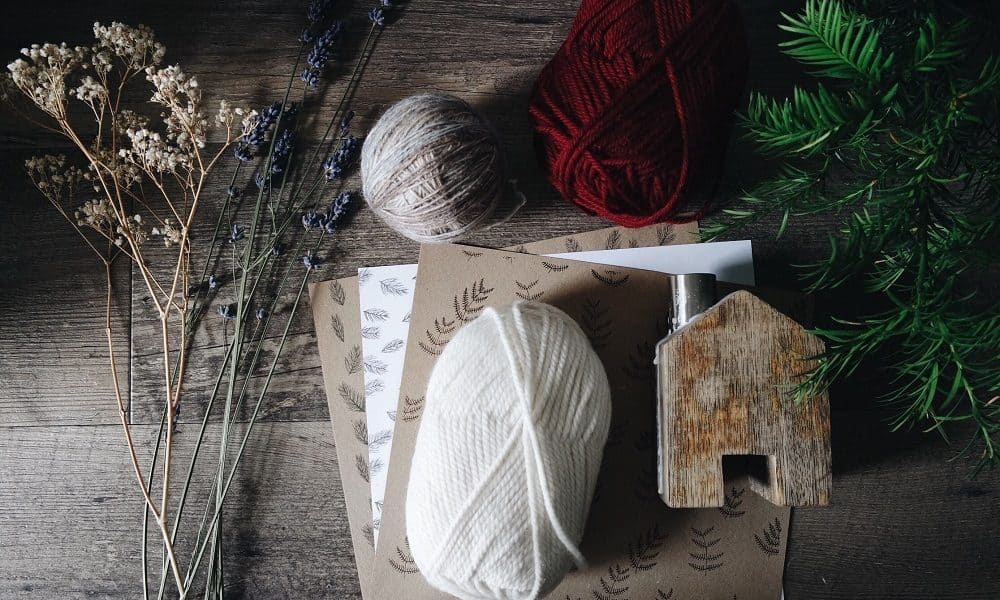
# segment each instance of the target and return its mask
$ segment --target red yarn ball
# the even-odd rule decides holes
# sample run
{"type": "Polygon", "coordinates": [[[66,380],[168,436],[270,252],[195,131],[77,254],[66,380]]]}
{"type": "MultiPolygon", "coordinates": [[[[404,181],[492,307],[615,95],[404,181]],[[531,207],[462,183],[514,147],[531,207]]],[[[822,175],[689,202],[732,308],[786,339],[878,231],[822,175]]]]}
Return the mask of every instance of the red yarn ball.
{"type": "Polygon", "coordinates": [[[683,222],[698,218],[703,210],[679,216],[685,194],[694,186],[718,176],[735,109],[745,86],[748,54],[746,37],[739,11],[729,0],[584,0],[564,43],[538,77],[530,107],[542,163],[552,184],[567,199],[589,211],[626,226],[637,227],[658,222],[683,222]]]}

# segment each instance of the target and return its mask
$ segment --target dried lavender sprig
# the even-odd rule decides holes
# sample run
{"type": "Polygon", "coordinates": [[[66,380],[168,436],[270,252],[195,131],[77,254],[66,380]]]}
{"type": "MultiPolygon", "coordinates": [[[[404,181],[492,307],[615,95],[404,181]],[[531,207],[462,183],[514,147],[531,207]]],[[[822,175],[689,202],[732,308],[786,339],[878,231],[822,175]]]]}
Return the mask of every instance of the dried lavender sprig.
{"type": "Polygon", "coordinates": [[[323,169],[326,175],[327,181],[332,181],[344,178],[348,170],[355,162],[360,145],[358,139],[351,135],[347,135],[342,140],[337,150],[326,159],[323,164],[323,169]]]}
{"type": "Polygon", "coordinates": [[[301,78],[311,90],[317,88],[320,75],[330,59],[334,49],[339,41],[343,28],[343,21],[334,21],[316,40],[308,54],[306,61],[308,66],[302,71],[301,78]]]}
{"type": "Polygon", "coordinates": [[[267,133],[276,122],[282,111],[282,102],[276,101],[261,111],[255,124],[251,130],[244,134],[234,148],[234,155],[240,162],[248,162],[256,156],[259,145],[265,141],[267,133]]]}

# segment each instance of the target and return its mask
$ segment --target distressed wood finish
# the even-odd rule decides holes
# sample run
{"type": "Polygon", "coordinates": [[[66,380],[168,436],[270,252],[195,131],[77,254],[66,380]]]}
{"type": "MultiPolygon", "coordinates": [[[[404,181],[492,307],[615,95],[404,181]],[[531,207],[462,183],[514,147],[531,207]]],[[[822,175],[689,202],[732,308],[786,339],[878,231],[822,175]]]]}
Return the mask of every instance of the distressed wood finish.
{"type": "MultiPolygon", "coordinates": [[[[109,381],[103,336],[104,294],[99,267],[26,181],[21,166],[33,154],[68,151],[65,144],[0,111],[0,462],[0,598],[137,598],[139,499],[130,475],[109,381]]],[[[871,370],[834,391],[833,442],[836,494],[831,507],[794,513],[789,544],[785,594],[790,599],[863,597],[992,600],[1000,595],[1000,574],[991,551],[1000,535],[999,473],[967,481],[970,460],[946,461],[950,453],[935,436],[888,433],[884,414],[869,410],[883,381],[871,370]]],[[[514,177],[530,203],[509,222],[483,233],[471,242],[500,247],[607,226],[563,202],[545,182],[536,165],[526,108],[533,78],[561,42],[580,1],[512,2],[413,0],[382,37],[353,104],[362,127],[404,96],[429,88],[455,93],[475,103],[500,129],[514,177]]],[[[246,474],[231,506],[234,560],[244,565],[230,581],[232,597],[259,600],[302,598],[360,599],[336,467],[329,421],[307,319],[294,327],[296,349],[279,367],[266,424],[257,431],[246,474]]],[[[54,1],[5,3],[0,26],[0,58],[13,59],[22,46],[40,41],[85,43],[95,20],[149,24],[169,48],[168,60],[183,64],[211,94],[260,106],[278,97],[295,54],[306,1],[99,0],[80,2],[54,1]]],[[[787,266],[823,257],[836,218],[816,214],[799,220],[777,242],[778,215],[751,228],[760,284],[795,289],[798,283],[787,266]]],[[[394,235],[364,210],[341,232],[319,279],[347,276],[359,266],[414,261],[418,246],[394,235]]],[[[778,10],[794,11],[799,1],[742,2],[752,45],[750,86],[775,94],[786,94],[801,71],[776,50],[778,10]]],[[[115,321],[115,341],[131,355],[120,360],[125,383],[155,357],[155,341],[131,323],[145,317],[143,295],[121,263],[119,305],[127,308],[115,321]]],[[[762,165],[739,144],[731,146],[721,200],[734,194],[741,176],[759,177],[762,165]]],[[[847,286],[818,299],[817,313],[853,317],[867,309],[859,291],[847,286]]],[[[136,423],[158,421],[153,387],[140,379],[130,393],[136,423]]],[[[222,202],[223,187],[214,184],[205,215],[212,220],[222,202]]],[[[373,2],[350,2],[337,4],[359,20],[373,2]]],[[[210,363],[191,371],[191,385],[204,387],[210,363]]],[[[321,117],[331,114],[336,85],[319,105],[321,117]]],[[[364,33],[353,25],[347,42],[356,46],[364,33]]],[[[181,421],[197,419],[198,405],[187,406],[181,421]]],[[[194,434],[182,422],[180,437],[194,434]]]]}
{"type": "Polygon", "coordinates": [[[794,506],[828,505],[831,480],[829,401],[825,392],[797,405],[790,389],[813,364],[803,359],[823,353],[824,346],[821,340],[750,292],[737,290],[658,344],[663,465],[661,469],[662,497],[668,506],[680,508],[723,507],[725,499],[722,459],[724,455],[759,455],[767,457],[766,475],[750,478],[752,490],[777,505],[794,506]]]}

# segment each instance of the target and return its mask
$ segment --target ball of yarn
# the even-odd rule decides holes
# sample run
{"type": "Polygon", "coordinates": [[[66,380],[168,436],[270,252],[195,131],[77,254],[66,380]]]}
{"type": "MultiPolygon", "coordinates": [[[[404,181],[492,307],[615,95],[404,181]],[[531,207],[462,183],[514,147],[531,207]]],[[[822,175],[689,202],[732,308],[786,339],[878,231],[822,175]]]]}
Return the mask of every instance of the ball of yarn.
{"type": "Polygon", "coordinates": [[[528,301],[500,310],[489,308],[455,335],[438,359],[430,379],[413,457],[406,502],[407,533],[412,554],[420,571],[430,584],[462,599],[533,599],[553,590],[574,562],[583,565],[579,548],[607,436],[611,414],[610,391],[604,368],[579,326],[558,308],[528,301]]]}
{"type": "Polygon", "coordinates": [[[439,242],[456,240],[482,226],[491,216],[503,197],[505,182],[501,147],[497,135],[489,123],[463,100],[449,95],[426,93],[404,99],[385,112],[368,134],[362,148],[360,168],[364,196],[370,208],[388,225],[403,236],[421,242],[439,242]]]}
{"type": "Polygon", "coordinates": [[[626,226],[636,227],[662,221],[681,222],[697,218],[698,214],[679,214],[693,186],[715,181],[720,172],[733,112],[744,91],[748,51],[741,15],[730,0],[584,0],[565,41],[537,79],[530,108],[543,169],[562,196],[591,212],[626,226]]]}

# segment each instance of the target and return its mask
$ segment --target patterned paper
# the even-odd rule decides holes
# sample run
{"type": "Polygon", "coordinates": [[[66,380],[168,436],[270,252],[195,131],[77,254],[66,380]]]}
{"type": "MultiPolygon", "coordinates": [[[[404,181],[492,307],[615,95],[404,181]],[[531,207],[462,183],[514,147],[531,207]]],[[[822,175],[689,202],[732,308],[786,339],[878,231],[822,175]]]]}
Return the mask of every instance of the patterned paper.
{"type": "Polygon", "coordinates": [[[728,483],[726,505],[720,509],[676,510],[665,507],[656,493],[655,376],[650,358],[653,346],[664,333],[670,294],[670,277],[647,271],[459,246],[425,246],[422,250],[403,379],[397,415],[407,412],[407,420],[397,419],[382,526],[382,540],[376,552],[371,600],[448,598],[425,583],[408,551],[404,508],[411,453],[423,405],[423,391],[435,360],[461,325],[475,318],[488,306],[500,306],[520,298],[528,285],[538,301],[553,303],[578,320],[604,363],[613,389],[615,413],[583,548],[589,567],[570,574],[549,598],[598,600],[631,598],[774,599],[779,597],[790,510],[771,505],[750,492],[743,480],[728,483]]]}
{"type": "Polygon", "coordinates": [[[360,314],[366,402],[367,428],[364,434],[368,444],[371,504],[373,518],[374,542],[377,547],[386,478],[405,352],[417,264],[359,269],[360,314]]]}
{"type": "MultiPolygon", "coordinates": [[[[375,544],[377,549],[379,526],[382,518],[386,477],[403,369],[404,348],[407,341],[417,264],[360,268],[358,279],[360,288],[362,336],[367,414],[367,431],[363,433],[368,439],[372,505],[375,544]]],[[[646,269],[665,273],[706,272],[715,273],[721,280],[747,285],[755,284],[751,244],[748,240],[705,244],[681,244],[658,247],[635,247],[545,255],[552,257],[563,257],[615,266],[646,269]]],[[[518,282],[517,298],[524,300],[538,300],[538,281],[518,282]]],[[[470,248],[462,251],[471,260],[480,251],[470,248]]],[[[420,342],[431,345],[433,337],[420,342]]]]}

